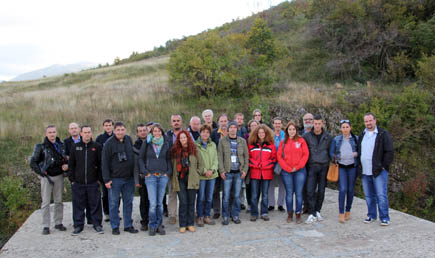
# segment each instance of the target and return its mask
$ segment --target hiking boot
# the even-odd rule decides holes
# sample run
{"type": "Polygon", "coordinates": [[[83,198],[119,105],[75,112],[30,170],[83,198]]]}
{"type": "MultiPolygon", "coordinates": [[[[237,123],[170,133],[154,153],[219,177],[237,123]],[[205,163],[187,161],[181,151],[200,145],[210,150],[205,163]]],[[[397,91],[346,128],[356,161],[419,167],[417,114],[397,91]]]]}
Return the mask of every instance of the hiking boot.
{"type": "Polygon", "coordinates": [[[229,225],[229,218],[223,218],[222,223],[222,225],[229,225]]]}
{"type": "Polygon", "coordinates": [[[170,218],[169,216],[169,224],[173,224],[172,225],[176,224],[176,220],[177,222],[176,217],[171,216],[170,218]]]}
{"type": "Polygon", "coordinates": [[[305,222],[307,224],[312,224],[312,223],[317,221],[317,219],[314,215],[310,214],[305,222]]]}
{"type": "Polygon", "coordinates": [[[149,236],[155,236],[156,234],[156,229],[150,228],[149,229],[149,236]]]}
{"type": "Polygon", "coordinates": [[[214,221],[209,218],[211,217],[205,217],[204,220],[204,224],[213,225],[215,225],[215,222],[214,221]]]}
{"type": "Polygon", "coordinates": [[[160,234],[161,235],[165,235],[166,233],[164,229],[163,225],[161,225],[157,228],[156,232],[160,234]]]}
{"type": "Polygon", "coordinates": [[[120,233],[119,228],[116,228],[112,229],[112,235],[120,235],[120,233]]]}
{"type": "Polygon", "coordinates": [[[43,235],[47,235],[50,234],[50,231],[48,227],[44,227],[42,233],[43,235]]]}
{"type": "Polygon", "coordinates": [[[296,224],[301,224],[302,222],[301,218],[301,214],[299,213],[297,213],[296,216],[296,224]]]}
{"type": "Polygon", "coordinates": [[[138,230],[133,227],[127,227],[129,228],[124,228],[124,231],[128,232],[133,234],[138,233],[138,230]]]}
{"type": "Polygon", "coordinates": [[[238,217],[233,217],[232,220],[235,224],[240,224],[241,222],[240,218],[238,217]]]}
{"type": "Polygon", "coordinates": [[[293,212],[288,212],[287,223],[293,222],[293,212]]]}
{"type": "Polygon", "coordinates": [[[198,227],[203,227],[204,225],[204,218],[203,217],[199,217],[197,220],[197,223],[198,227]]]}
{"type": "Polygon", "coordinates": [[[250,221],[255,222],[257,220],[257,216],[251,216],[250,219],[250,221]]]}
{"type": "Polygon", "coordinates": [[[265,221],[269,221],[270,219],[267,214],[266,215],[262,215],[261,218],[265,221]]]}
{"type": "Polygon", "coordinates": [[[339,222],[341,223],[345,223],[345,215],[343,213],[339,213],[339,222]]]}
{"type": "Polygon", "coordinates": [[[67,230],[65,226],[62,224],[57,224],[59,225],[55,225],[55,229],[58,229],[60,231],[66,231],[67,230]]]}
{"type": "Polygon", "coordinates": [[[344,218],[346,221],[350,220],[350,212],[345,212],[344,217],[344,218]]]}

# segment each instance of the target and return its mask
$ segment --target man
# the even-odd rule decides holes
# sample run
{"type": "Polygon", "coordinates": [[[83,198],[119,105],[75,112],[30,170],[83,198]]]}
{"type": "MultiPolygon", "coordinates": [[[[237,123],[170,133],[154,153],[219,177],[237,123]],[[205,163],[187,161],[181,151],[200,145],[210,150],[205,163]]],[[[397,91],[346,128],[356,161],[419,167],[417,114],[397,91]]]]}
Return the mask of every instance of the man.
{"type": "MultiPolygon", "coordinates": [[[[169,144],[171,148],[174,143],[175,143],[178,133],[182,130],[182,126],[183,124],[181,115],[179,115],[175,114],[171,116],[171,129],[166,133],[169,144]]],[[[177,210],[177,192],[173,192],[172,189],[172,184],[168,183],[168,189],[169,201],[166,209],[169,216],[169,224],[176,224],[177,210]]],[[[166,200],[164,198],[163,202],[165,207],[166,200]]]]}
{"type": "Polygon", "coordinates": [[[202,112],[202,117],[204,121],[204,125],[205,124],[209,125],[212,129],[215,129],[219,126],[213,120],[213,115],[214,115],[212,110],[211,109],[207,109],[202,112]]]}
{"type": "Polygon", "coordinates": [[[65,151],[66,156],[69,157],[70,155],[70,150],[73,143],[77,143],[81,141],[80,132],[80,128],[78,124],[74,122],[72,123],[70,123],[68,127],[68,132],[70,136],[70,137],[64,139],[65,151]]]}
{"type": "Polygon", "coordinates": [[[147,140],[148,130],[147,126],[143,124],[138,124],[136,127],[137,138],[133,146],[133,151],[135,155],[135,185],[139,188],[140,202],[141,227],[141,231],[148,231],[149,215],[149,202],[147,189],[145,184],[144,177],[138,175],[142,175],[139,171],[139,155],[142,144],[147,140]]]}
{"type": "Polygon", "coordinates": [[[240,209],[240,193],[243,179],[245,178],[249,167],[249,153],[245,139],[237,136],[237,123],[231,121],[228,125],[228,135],[220,139],[218,150],[219,172],[224,184],[224,189],[222,209],[223,225],[228,225],[230,214],[235,224],[240,224],[241,222],[239,217],[240,209]],[[231,215],[230,212],[229,205],[231,196],[230,195],[232,187],[234,190],[233,202],[231,206],[231,215]]]}
{"type": "Polygon", "coordinates": [[[311,131],[313,127],[313,115],[310,113],[306,113],[303,117],[303,128],[299,130],[299,135],[303,136],[306,133],[311,131]]]}
{"type": "Polygon", "coordinates": [[[320,213],[324,198],[326,183],[326,176],[328,171],[330,158],[329,155],[329,149],[332,139],[332,138],[323,127],[323,118],[319,115],[314,116],[313,130],[307,133],[303,136],[309,148],[309,155],[308,166],[309,168],[307,178],[307,188],[308,210],[309,215],[305,223],[309,224],[318,221],[324,221],[320,213]],[[317,188],[317,196],[315,193],[317,188]]]}
{"type": "Polygon", "coordinates": [[[237,136],[242,137],[247,133],[247,130],[245,126],[244,125],[244,115],[241,113],[236,113],[234,117],[234,121],[236,122],[238,127],[237,136]]]}
{"type": "Polygon", "coordinates": [[[191,135],[195,142],[197,140],[200,135],[201,120],[200,119],[198,116],[194,116],[190,119],[190,123],[189,126],[187,130],[189,131],[191,135]]]}
{"type": "Polygon", "coordinates": [[[85,125],[81,127],[81,142],[73,143],[70,152],[70,157],[68,162],[69,172],[69,178],[71,182],[73,213],[73,218],[74,230],[71,235],[75,236],[82,232],[84,226],[85,208],[91,219],[87,222],[92,221],[95,232],[102,234],[104,233],[102,227],[102,216],[101,197],[99,181],[102,183],[101,167],[101,160],[102,146],[92,140],[92,133],[90,125],[85,125]]]}
{"type": "Polygon", "coordinates": [[[393,160],[394,154],[394,149],[391,136],[385,129],[381,128],[376,125],[376,119],[374,113],[367,113],[364,117],[365,130],[361,134],[358,141],[359,153],[361,154],[360,159],[361,161],[358,169],[362,174],[362,180],[368,212],[367,217],[364,221],[364,223],[369,223],[374,222],[377,218],[377,209],[378,207],[380,220],[382,226],[387,226],[390,224],[388,195],[387,186],[389,168],[393,160]]]}
{"type": "MultiPolygon", "coordinates": [[[[224,137],[228,134],[227,125],[229,121],[228,120],[228,116],[225,114],[221,114],[218,119],[218,128],[214,129],[211,135],[211,140],[215,143],[217,148],[218,148],[219,143],[220,139],[224,137]]],[[[213,218],[217,220],[220,216],[221,204],[221,198],[220,194],[221,188],[221,181],[220,177],[217,177],[216,179],[214,191],[213,196],[213,206],[214,214],[213,218]]]]}
{"type": "Polygon", "coordinates": [[[43,229],[42,234],[46,235],[50,234],[50,209],[51,195],[53,194],[54,203],[55,205],[54,212],[55,228],[61,231],[66,231],[66,228],[62,225],[63,215],[63,208],[62,195],[64,187],[64,172],[68,170],[68,167],[65,154],[65,149],[64,145],[57,136],[57,131],[55,125],[48,125],[45,130],[45,137],[43,143],[36,144],[30,162],[31,169],[40,176],[42,205],[41,204],[42,223],[43,229]]]}
{"type": "Polygon", "coordinates": [[[130,136],[126,135],[126,126],[121,122],[116,122],[114,128],[114,136],[109,138],[104,145],[102,157],[102,170],[104,182],[109,194],[109,208],[110,222],[113,235],[119,235],[120,218],[118,213],[120,196],[122,194],[124,225],[124,231],[131,233],[135,233],[139,232],[132,226],[132,211],[134,191],[134,161],[133,144],[130,136]]]}
{"type": "MultiPolygon", "coordinates": [[[[285,199],[285,188],[283,184],[282,180],[280,176],[274,176],[274,177],[270,185],[268,194],[269,198],[268,203],[269,201],[269,211],[274,210],[275,208],[275,187],[279,187],[278,198],[277,203],[279,212],[280,211],[285,211],[284,207],[283,207],[285,199]]],[[[276,149],[277,151],[280,143],[280,142],[284,140],[285,134],[283,130],[282,131],[283,125],[283,120],[279,117],[277,117],[272,120],[274,132],[274,140],[276,149]]]]}
{"type": "MultiPolygon", "coordinates": [[[[97,136],[96,141],[98,143],[104,147],[105,142],[113,135],[113,128],[114,124],[113,120],[109,119],[107,119],[103,121],[103,127],[104,133],[97,136]]],[[[105,216],[105,220],[106,222],[110,221],[109,210],[108,190],[107,189],[103,183],[101,187],[102,189],[102,199],[103,211],[105,216]]]]}

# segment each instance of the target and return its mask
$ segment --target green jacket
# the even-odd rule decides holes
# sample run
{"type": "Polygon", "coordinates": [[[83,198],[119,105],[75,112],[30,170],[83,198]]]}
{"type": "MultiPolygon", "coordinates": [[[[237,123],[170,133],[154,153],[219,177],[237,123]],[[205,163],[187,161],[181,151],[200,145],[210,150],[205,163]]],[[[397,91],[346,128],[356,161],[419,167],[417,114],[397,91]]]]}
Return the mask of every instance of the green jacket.
{"type": "MultiPolygon", "coordinates": [[[[229,172],[231,168],[231,148],[229,136],[228,135],[220,139],[218,147],[219,172],[220,174],[229,172]]],[[[240,171],[247,173],[249,168],[249,153],[247,145],[245,139],[241,138],[242,137],[237,137],[237,144],[238,142],[237,153],[240,164],[240,171]]]]}
{"type": "MultiPolygon", "coordinates": [[[[200,175],[199,171],[203,171],[203,163],[201,155],[196,155],[199,157],[193,156],[195,155],[190,155],[189,158],[190,163],[188,175],[188,184],[187,189],[199,189],[200,175]]],[[[178,172],[176,166],[176,160],[172,158],[172,165],[173,171],[171,180],[172,186],[172,191],[175,192],[181,191],[180,190],[178,178],[178,172]]]]}
{"type": "Polygon", "coordinates": [[[214,142],[209,138],[207,143],[207,147],[205,150],[201,143],[201,138],[199,137],[196,142],[198,152],[201,156],[203,161],[203,170],[199,171],[200,176],[200,180],[208,180],[213,179],[218,177],[218,158],[216,146],[214,142]],[[211,177],[209,178],[206,177],[205,174],[208,170],[214,171],[211,177]]]}

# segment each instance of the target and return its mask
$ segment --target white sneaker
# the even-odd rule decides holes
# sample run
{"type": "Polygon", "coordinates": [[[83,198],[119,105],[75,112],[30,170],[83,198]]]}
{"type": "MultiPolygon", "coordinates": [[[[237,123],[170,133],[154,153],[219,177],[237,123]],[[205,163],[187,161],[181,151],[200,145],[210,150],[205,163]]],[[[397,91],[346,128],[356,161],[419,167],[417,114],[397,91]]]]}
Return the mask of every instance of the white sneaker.
{"type": "Polygon", "coordinates": [[[316,215],[317,221],[323,221],[324,220],[320,213],[321,212],[316,212],[316,215]]]}
{"type": "Polygon", "coordinates": [[[307,224],[312,224],[312,223],[317,221],[317,218],[315,216],[311,215],[310,214],[305,222],[307,224]]]}

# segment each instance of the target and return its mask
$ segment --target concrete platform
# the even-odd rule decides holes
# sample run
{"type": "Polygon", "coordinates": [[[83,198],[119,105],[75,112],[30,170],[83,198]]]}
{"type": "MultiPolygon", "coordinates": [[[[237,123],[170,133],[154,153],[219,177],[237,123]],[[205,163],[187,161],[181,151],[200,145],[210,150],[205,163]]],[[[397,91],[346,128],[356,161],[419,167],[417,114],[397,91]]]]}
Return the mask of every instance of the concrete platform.
{"type": "MultiPolygon", "coordinates": [[[[286,212],[274,211],[269,213],[271,220],[267,222],[261,220],[250,222],[248,213],[242,211],[241,216],[242,222],[239,226],[232,223],[228,226],[222,226],[219,219],[216,225],[197,228],[197,232],[180,234],[177,225],[168,225],[166,217],[164,221],[168,235],[149,237],[146,231],[132,234],[121,231],[121,236],[112,236],[109,223],[104,223],[105,235],[97,235],[89,225],[79,236],[72,236],[71,203],[65,203],[64,225],[69,229],[66,233],[51,229],[51,234],[47,236],[41,235],[41,218],[39,210],[34,212],[25,223],[3,248],[0,253],[0,258],[13,257],[128,257],[286,257],[435,257],[435,224],[394,210],[390,210],[392,223],[387,227],[381,227],[378,221],[367,225],[362,222],[366,214],[365,201],[355,197],[350,221],[343,225],[338,222],[337,191],[327,190],[322,214],[326,220],[311,225],[290,223],[285,222],[286,212]]],[[[135,197],[134,212],[134,227],[139,228],[140,218],[138,208],[139,199],[135,197]]]]}

